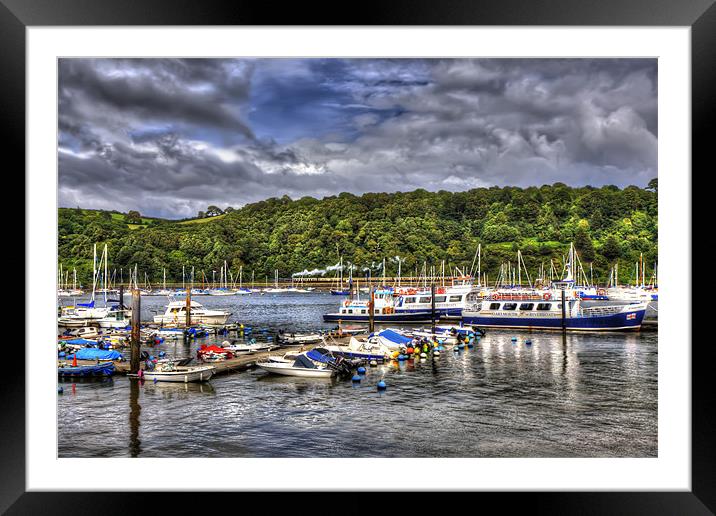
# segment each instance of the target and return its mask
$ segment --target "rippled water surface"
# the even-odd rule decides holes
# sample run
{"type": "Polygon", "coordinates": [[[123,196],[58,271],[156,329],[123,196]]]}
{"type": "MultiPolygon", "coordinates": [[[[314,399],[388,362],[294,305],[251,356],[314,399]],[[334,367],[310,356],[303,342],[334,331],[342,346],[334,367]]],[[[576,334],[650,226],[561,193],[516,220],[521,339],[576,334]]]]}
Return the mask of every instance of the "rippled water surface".
{"type": "MultiPolygon", "coordinates": [[[[538,333],[492,330],[471,350],[445,352],[435,359],[386,364],[370,369],[358,386],[347,380],[306,379],[270,376],[258,370],[216,377],[210,383],[185,385],[147,382],[139,384],[120,376],[101,381],[62,382],[64,394],[58,395],[59,456],[64,457],[575,457],[655,457],[657,453],[657,332],[580,334],[538,333]],[[389,389],[377,392],[376,383],[383,378],[389,389]]],[[[197,297],[207,307],[226,307],[233,312],[232,319],[259,328],[314,329],[327,327],[319,316],[335,309],[340,298],[322,294],[281,294],[234,297],[197,297]]],[[[166,343],[156,348],[181,356],[193,354],[198,344],[217,341],[214,337],[196,343],[166,343]]],[[[143,298],[143,319],[165,306],[166,298],[143,298]]]]}

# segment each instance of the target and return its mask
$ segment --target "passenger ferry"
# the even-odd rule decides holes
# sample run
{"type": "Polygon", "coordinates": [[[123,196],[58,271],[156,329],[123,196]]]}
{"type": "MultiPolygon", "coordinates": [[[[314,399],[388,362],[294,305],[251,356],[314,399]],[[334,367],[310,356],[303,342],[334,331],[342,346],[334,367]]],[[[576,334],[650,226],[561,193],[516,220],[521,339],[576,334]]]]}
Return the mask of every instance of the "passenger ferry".
{"type": "MultiPolygon", "coordinates": [[[[389,288],[374,290],[374,307],[373,320],[380,323],[385,322],[397,323],[406,322],[430,322],[432,315],[430,309],[421,311],[399,312],[395,308],[396,296],[395,289],[389,288]]],[[[349,322],[368,322],[370,317],[369,308],[369,300],[348,299],[342,302],[337,313],[324,314],[323,318],[325,322],[338,322],[342,321],[349,322]]]]}
{"type": "Polygon", "coordinates": [[[553,282],[550,289],[521,292],[495,292],[485,299],[471,298],[472,303],[463,310],[462,320],[464,324],[493,328],[512,328],[566,330],[575,331],[610,331],[639,330],[648,306],[648,302],[641,302],[618,305],[604,305],[592,307],[581,307],[582,296],[572,276],[573,260],[571,247],[564,280],[553,282]]]}
{"type": "MultiPolygon", "coordinates": [[[[486,295],[487,291],[481,289],[479,285],[473,285],[471,277],[456,278],[452,285],[447,287],[435,287],[435,312],[442,318],[448,318],[459,319],[466,304],[469,294],[478,292],[482,296],[486,295]]],[[[430,312],[432,308],[432,296],[430,288],[415,289],[417,288],[396,288],[397,297],[395,303],[395,309],[397,313],[407,314],[417,312],[430,312]]]]}
{"type": "Polygon", "coordinates": [[[483,300],[465,309],[462,318],[463,323],[482,327],[497,328],[511,328],[595,331],[634,330],[640,329],[648,303],[637,303],[622,305],[599,306],[586,308],[581,306],[581,299],[565,300],[564,308],[562,300],[540,300],[542,301],[530,300],[521,301],[513,300],[483,300]]]}

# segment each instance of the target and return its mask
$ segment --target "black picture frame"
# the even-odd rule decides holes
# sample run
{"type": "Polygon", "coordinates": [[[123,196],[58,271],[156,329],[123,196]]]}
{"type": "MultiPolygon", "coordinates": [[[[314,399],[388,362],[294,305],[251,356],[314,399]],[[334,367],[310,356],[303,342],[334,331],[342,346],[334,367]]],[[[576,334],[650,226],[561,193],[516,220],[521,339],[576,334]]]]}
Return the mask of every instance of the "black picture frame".
{"type": "MultiPolygon", "coordinates": [[[[316,3],[282,3],[281,7],[244,1],[224,2],[209,0],[147,0],[132,3],[113,0],[0,0],[0,126],[3,137],[5,164],[14,163],[17,170],[25,170],[25,31],[28,26],[95,25],[484,25],[690,26],[692,49],[692,141],[693,171],[706,169],[712,145],[708,129],[715,115],[716,79],[716,7],[713,0],[680,1],[676,0],[539,0],[461,1],[433,2],[422,0],[383,2],[362,1],[354,6],[316,3]]],[[[714,390],[709,369],[715,362],[714,344],[686,335],[683,342],[666,344],[687,348],[692,341],[692,488],[690,492],[486,493],[480,496],[494,499],[504,511],[528,503],[532,513],[631,514],[713,514],[716,509],[716,455],[714,451],[714,390]]],[[[122,513],[138,510],[148,500],[147,493],[47,493],[25,492],[25,363],[19,366],[4,370],[0,424],[0,511],[10,514],[55,513],[81,514],[122,513]]],[[[151,504],[160,503],[163,510],[170,510],[165,501],[184,503],[183,498],[175,493],[151,497],[151,504]]],[[[242,495],[241,507],[248,508],[252,503],[242,495]]],[[[98,469],[107,474],[107,469],[98,464],[98,469]]]]}

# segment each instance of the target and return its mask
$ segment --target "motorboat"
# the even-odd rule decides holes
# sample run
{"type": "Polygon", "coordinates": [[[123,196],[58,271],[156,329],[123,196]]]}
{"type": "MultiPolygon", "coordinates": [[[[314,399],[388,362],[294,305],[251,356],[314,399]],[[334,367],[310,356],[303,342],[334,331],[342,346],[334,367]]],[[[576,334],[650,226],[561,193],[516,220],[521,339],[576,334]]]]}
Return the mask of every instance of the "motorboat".
{"type": "Polygon", "coordinates": [[[291,333],[280,331],[278,335],[278,342],[282,345],[287,346],[296,345],[311,344],[319,342],[323,339],[322,335],[318,333],[291,333]]]}
{"type": "MultiPolygon", "coordinates": [[[[224,325],[232,313],[222,310],[211,310],[206,308],[195,300],[191,300],[191,322],[196,323],[224,325]]],[[[156,315],[153,319],[155,323],[166,324],[184,324],[186,317],[186,301],[171,301],[163,315],[156,315]]]]}
{"type": "Polygon", "coordinates": [[[304,366],[298,358],[293,363],[273,362],[260,362],[255,365],[270,373],[288,376],[316,378],[329,378],[336,375],[336,371],[325,366],[320,367],[314,366],[304,366]]]}
{"type": "Polygon", "coordinates": [[[297,355],[293,361],[282,360],[278,361],[275,359],[257,363],[256,365],[270,373],[288,376],[319,378],[329,378],[337,374],[349,374],[354,363],[339,357],[334,356],[332,352],[326,348],[315,348],[311,350],[297,355]]]}
{"type": "MultiPolygon", "coordinates": [[[[165,363],[157,363],[155,369],[143,371],[143,378],[147,380],[156,381],[180,383],[197,382],[208,381],[214,374],[217,368],[208,365],[202,366],[179,366],[172,362],[165,363]]],[[[136,377],[135,374],[130,376],[136,377]]]]}
{"type": "Polygon", "coordinates": [[[352,337],[347,345],[329,345],[325,347],[336,356],[342,356],[348,358],[354,358],[368,360],[383,360],[391,354],[393,350],[380,341],[374,338],[362,339],[352,337]]]}

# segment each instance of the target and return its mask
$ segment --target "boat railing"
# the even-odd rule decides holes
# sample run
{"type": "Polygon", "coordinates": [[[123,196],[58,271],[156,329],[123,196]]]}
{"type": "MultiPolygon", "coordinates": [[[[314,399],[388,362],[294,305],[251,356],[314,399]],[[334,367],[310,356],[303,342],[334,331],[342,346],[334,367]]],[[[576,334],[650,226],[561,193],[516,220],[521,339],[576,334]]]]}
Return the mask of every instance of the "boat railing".
{"type": "Polygon", "coordinates": [[[586,317],[597,317],[601,316],[612,315],[622,312],[624,307],[629,305],[612,305],[610,306],[599,306],[593,307],[581,308],[580,311],[581,316],[586,317]]]}

